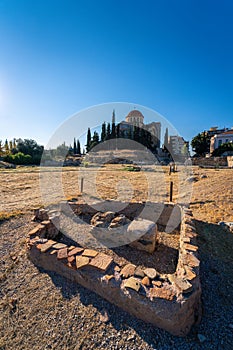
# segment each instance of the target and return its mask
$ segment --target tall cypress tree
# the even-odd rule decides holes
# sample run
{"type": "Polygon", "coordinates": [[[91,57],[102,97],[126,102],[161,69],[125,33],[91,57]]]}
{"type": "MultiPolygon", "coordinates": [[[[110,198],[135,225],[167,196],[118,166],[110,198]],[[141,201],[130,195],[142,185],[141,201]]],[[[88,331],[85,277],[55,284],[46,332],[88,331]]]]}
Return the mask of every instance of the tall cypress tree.
{"type": "Polygon", "coordinates": [[[77,154],[79,154],[80,156],[81,152],[81,147],[80,142],[81,141],[77,140],[77,154]]]}
{"type": "Polygon", "coordinates": [[[112,123],[111,134],[111,138],[114,139],[116,138],[116,132],[115,117],[115,110],[113,110],[112,119],[112,123]]]}
{"type": "Polygon", "coordinates": [[[106,137],[105,140],[109,140],[111,137],[111,126],[109,122],[107,125],[106,137]]]}
{"type": "Polygon", "coordinates": [[[4,150],[5,148],[5,153],[8,154],[9,154],[9,146],[7,138],[5,141],[4,150]]]}
{"type": "Polygon", "coordinates": [[[102,125],[101,138],[101,142],[105,141],[106,137],[106,124],[105,121],[102,125]]]}
{"type": "Polygon", "coordinates": [[[116,127],[116,137],[119,138],[120,138],[120,123],[118,123],[116,127]]]}
{"type": "Polygon", "coordinates": [[[89,152],[91,143],[91,133],[90,128],[88,128],[87,135],[86,151],[87,152],[89,152]]]}
{"type": "Polygon", "coordinates": [[[77,149],[76,140],[74,137],[73,150],[73,154],[77,154],[77,149]]]}
{"type": "Polygon", "coordinates": [[[167,150],[168,150],[168,129],[167,127],[165,132],[164,139],[164,149],[167,150]]]}

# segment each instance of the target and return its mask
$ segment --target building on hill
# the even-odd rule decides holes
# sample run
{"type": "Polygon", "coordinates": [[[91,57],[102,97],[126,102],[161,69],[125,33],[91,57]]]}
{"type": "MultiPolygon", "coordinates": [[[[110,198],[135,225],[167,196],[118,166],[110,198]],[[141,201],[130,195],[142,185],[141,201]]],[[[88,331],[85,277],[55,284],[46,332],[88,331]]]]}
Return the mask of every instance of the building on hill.
{"type": "Polygon", "coordinates": [[[120,131],[123,136],[128,136],[128,135],[133,133],[134,126],[144,129],[149,132],[150,132],[153,137],[155,144],[156,148],[160,148],[161,130],[161,123],[159,122],[152,122],[148,124],[144,124],[144,117],[142,113],[138,110],[131,110],[125,118],[125,121],[120,122],[119,127],[120,131]]]}
{"type": "Polygon", "coordinates": [[[222,144],[232,142],[233,144],[233,129],[229,130],[228,130],[221,133],[215,134],[215,135],[211,137],[210,144],[210,151],[211,155],[217,148],[219,148],[222,144]]]}

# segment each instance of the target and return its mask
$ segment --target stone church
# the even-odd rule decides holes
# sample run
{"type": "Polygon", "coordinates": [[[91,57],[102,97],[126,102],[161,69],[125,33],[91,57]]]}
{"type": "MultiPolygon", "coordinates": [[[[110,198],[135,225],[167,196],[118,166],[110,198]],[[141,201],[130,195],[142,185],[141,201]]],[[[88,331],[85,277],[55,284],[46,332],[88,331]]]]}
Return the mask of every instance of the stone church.
{"type": "Polygon", "coordinates": [[[120,130],[121,132],[126,134],[132,131],[132,127],[135,126],[142,128],[148,131],[154,136],[155,136],[157,140],[157,145],[156,143],[157,148],[160,148],[161,132],[161,123],[159,122],[152,122],[148,124],[144,124],[144,117],[142,113],[138,110],[134,109],[135,110],[130,111],[127,116],[126,115],[125,121],[120,122],[120,130]]]}

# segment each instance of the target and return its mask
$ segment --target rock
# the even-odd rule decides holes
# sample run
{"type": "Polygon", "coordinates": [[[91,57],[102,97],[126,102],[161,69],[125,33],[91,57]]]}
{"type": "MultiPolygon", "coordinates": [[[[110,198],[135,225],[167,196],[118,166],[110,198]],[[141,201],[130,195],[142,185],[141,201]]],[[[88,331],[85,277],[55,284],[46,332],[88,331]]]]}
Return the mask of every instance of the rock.
{"type": "Polygon", "coordinates": [[[203,335],[199,333],[198,335],[197,333],[197,336],[200,342],[203,343],[206,339],[207,338],[203,335]]]}
{"type": "Polygon", "coordinates": [[[68,250],[67,248],[63,248],[59,250],[58,249],[57,255],[57,259],[61,260],[62,259],[66,259],[68,256],[68,250]]]}
{"type": "Polygon", "coordinates": [[[95,257],[98,253],[98,252],[92,249],[85,249],[83,253],[82,252],[82,256],[93,257],[95,257]]]}
{"type": "Polygon", "coordinates": [[[115,215],[115,213],[110,211],[109,211],[102,213],[103,212],[99,212],[94,215],[91,220],[91,225],[95,226],[96,227],[105,227],[105,228],[109,226],[110,222],[111,222],[115,215]]]}
{"type": "Polygon", "coordinates": [[[125,280],[124,286],[125,288],[129,288],[134,290],[138,292],[140,288],[140,284],[138,280],[133,277],[128,278],[130,279],[125,280]]]}
{"type": "Polygon", "coordinates": [[[130,223],[131,221],[127,218],[126,217],[124,214],[120,214],[120,215],[114,218],[111,222],[109,226],[109,228],[116,228],[130,223]]]}
{"type": "Polygon", "coordinates": [[[40,249],[42,253],[44,253],[48,251],[55,243],[56,245],[56,242],[51,240],[48,240],[46,243],[42,244],[41,245],[41,249],[40,249]]]}
{"type": "Polygon", "coordinates": [[[109,321],[109,317],[107,311],[108,310],[102,310],[100,316],[100,321],[106,323],[109,321]]]}
{"type": "Polygon", "coordinates": [[[186,181],[187,182],[191,182],[189,183],[196,182],[198,181],[198,177],[196,176],[191,176],[187,178],[186,181]]]}
{"type": "Polygon", "coordinates": [[[89,266],[96,267],[94,268],[100,269],[100,270],[105,272],[109,267],[111,264],[113,260],[111,257],[103,253],[99,253],[96,257],[93,258],[89,264],[89,266]]]}
{"type": "Polygon", "coordinates": [[[73,249],[68,252],[68,256],[72,256],[83,252],[85,250],[82,248],[78,247],[74,247],[73,249]]]}
{"type": "Polygon", "coordinates": [[[191,291],[192,291],[192,284],[186,280],[175,276],[173,275],[169,275],[169,280],[177,286],[183,293],[187,293],[191,291]]]}
{"type": "Polygon", "coordinates": [[[53,246],[54,249],[60,249],[65,248],[68,246],[65,244],[61,243],[57,243],[54,245],[53,246]]]}
{"type": "Polygon", "coordinates": [[[91,260],[87,257],[83,256],[76,256],[76,265],[77,269],[81,268],[88,265],[89,264],[89,260],[91,260]]]}
{"type": "Polygon", "coordinates": [[[202,179],[207,178],[207,175],[203,174],[199,177],[202,179]]]}
{"type": "Polygon", "coordinates": [[[148,286],[152,283],[150,283],[150,279],[146,276],[142,279],[141,283],[146,286],[148,286]]]}
{"type": "Polygon", "coordinates": [[[198,260],[194,255],[187,253],[186,255],[185,253],[184,260],[183,258],[185,264],[191,267],[198,267],[200,264],[199,258],[198,260]]]}
{"type": "Polygon", "coordinates": [[[155,249],[156,241],[157,227],[155,223],[151,221],[143,219],[136,219],[138,220],[133,220],[130,224],[127,229],[127,233],[126,233],[129,238],[131,242],[129,245],[134,248],[152,253],[153,253],[155,249]]]}
{"type": "Polygon", "coordinates": [[[190,268],[186,266],[185,265],[185,269],[186,275],[185,273],[185,278],[190,281],[197,277],[194,271],[190,268]]]}
{"type": "Polygon", "coordinates": [[[134,275],[135,269],[136,269],[136,265],[132,264],[128,264],[124,266],[120,273],[121,276],[125,278],[127,278],[134,275]]]}
{"type": "Polygon", "coordinates": [[[154,279],[157,275],[157,273],[155,269],[153,268],[147,268],[143,270],[145,271],[144,272],[149,278],[154,279]]]}
{"type": "Polygon", "coordinates": [[[161,287],[162,286],[162,282],[160,281],[152,281],[152,284],[157,287],[161,287]]]}
{"type": "Polygon", "coordinates": [[[72,255],[73,256],[68,256],[67,260],[68,260],[69,263],[73,263],[75,261],[75,257],[72,255]]]}
{"type": "Polygon", "coordinates": [[[114,271],[119,272],[121,271],[121,269],[117,264],[114,268],[114,271]]]}
{"type": "Polygon", "coordinates": [[[186,243],[182,246],[187,250],[193,251],[197,251],[198,249],[198,247],[191,244],[186,243]]]}
{"type": "Polygon", "coordinates": [[[169,289],[154,287],[152,289],[151,287],[149,294],[151,298],[160,298],[168,300],[172,300],[174,298],[175,294],[169,289]]]}
{"type": "Polygon", "coordinates": [[[134,274],[135,277],[139,277],[142,278],[146,275],[145,274],[141,268],[140,267],[136,267],[134,274]]]}

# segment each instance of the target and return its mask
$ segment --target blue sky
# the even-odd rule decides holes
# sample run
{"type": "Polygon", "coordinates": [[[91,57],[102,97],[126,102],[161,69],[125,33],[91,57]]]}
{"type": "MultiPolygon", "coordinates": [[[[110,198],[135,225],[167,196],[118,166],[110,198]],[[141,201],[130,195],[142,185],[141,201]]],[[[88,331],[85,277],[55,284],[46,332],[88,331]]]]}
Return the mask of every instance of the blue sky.
{"type": "MultiPolygon", "coordinates": [[[[36,139],[39,143],[46,144],[59,125],[70,116],[81,110],[97,104],[112,102],[128,102],[145,106],[155,110],[165,117],[188,141],[199,132],[212,126],[233,127],[233,1],[228,1],[170,0],[150,1],[112,0],[54,1],[0,0],[0,139],[19,137],[36,139]]],[[[98,117],[86,120],[80,117],[80,131],[78,124],[73,136],[78,137],[81,129],[98,124],[98,117]]],[[[116,109],[117,121],[125,117],[118,114],[116,109]]],[[[103,120],[107,119],[107,115],[103,115],[103,120]]]]}

